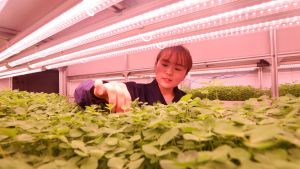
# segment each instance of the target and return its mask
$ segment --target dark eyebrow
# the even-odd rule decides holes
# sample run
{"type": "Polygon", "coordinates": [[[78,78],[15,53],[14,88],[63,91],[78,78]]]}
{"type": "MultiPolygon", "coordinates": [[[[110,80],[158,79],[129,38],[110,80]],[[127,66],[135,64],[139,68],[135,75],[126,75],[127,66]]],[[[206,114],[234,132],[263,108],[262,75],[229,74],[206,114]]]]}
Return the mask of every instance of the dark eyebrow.
{"type": "Polygon", "coordinates": [[[169,60],[167,59],[162,59],[162,61],[170,63],[169,62],[169,60]]]}

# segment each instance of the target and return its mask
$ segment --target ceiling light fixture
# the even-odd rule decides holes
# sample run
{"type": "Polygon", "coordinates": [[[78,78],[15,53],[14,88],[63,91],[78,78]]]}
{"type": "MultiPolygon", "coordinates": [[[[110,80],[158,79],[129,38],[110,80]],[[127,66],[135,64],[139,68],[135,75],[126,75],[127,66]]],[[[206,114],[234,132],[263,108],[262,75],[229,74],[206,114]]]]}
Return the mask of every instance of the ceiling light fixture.
{"type": "MultiPolygon", "coordinates": [[[[206,29],[213,27],[246,20],[270,15],[281,12],[284,12],[295,9],[300,8],[300,3],[295,3],[300,0],[291,0],[287,2],[286,0],[279,0],[277,1],[273,1],[260,4],[220,14],[192,21],[187,22],[173,26],[168,27],[161,29],[138,35],[127,38],[113,42],[93,47],[76,52],[71,53],[63,55],[58,57],[35,63],[30,65],[31,68],[35,68],[50,64],[64,61],[74,59],[80,57],[102,52],[105,51],[127,46],[136,44],[144,41],[149,39],[153,40],[170,36],[206,29]],[[288,4],[291,8],[284,8],[284,4],[288,4]],[[262,13],[258,12],[260,11],[265,11],[262,13]],[[259,14],[252,15],[257,12],[259,14]]],[[[163,48],[163,46],[158,46],[156,47],[163,48]]]]}
{"type": "Polygon", "coordinates": [[[282,69],[287,69],[296,68],[300,68],[300,64],[288,64],[284,65],[281,65],[277,68],[282,69]]]}
{"type": "Polygon", "coordinates": [[[5,76],[6,75],[18,73],[30,70],[27,68],[18,68],[20,69],[16,69],[4,72],[0,73],[0,76],[5,76]]]}
{"type": "Polygon", "coordinates": [[[79,46],[85,44],[102,39],[125,32],[146,26],[151,24],[156,23],[173,18],[189,14],[195,12],[207,9],[229,3],[237,0],[191,0],[187,1],[182,1],[160,8],[137,16],[117,23],[97,30],[78,37],[64,42],[37,52],[30,55],[25,56],[17,60],[10,62],[9,66],[13,67],[36,59],[45,57],[52,54],[56,53],[79,46]]]}
{"type": "Polygon", "coordinates": [[[223,30],[202,34],[181,38],[151,44],[117,51],[92,56],[64,62],[59,63],[46,66],[47,69],[51,69],[65,66],[75,64],[88,62],[105,58],[123,55],[141,52],[143,51],[152,50],[157,48],[157,46],[164,46],[166,47],[179,45],[184,44],[188,44],[202,41],[207,40],[220,38],[224,37],[233,36],[252,33],[256,32],[267,31],[271,29],[276,29],[295,26],[296,25],[300,25],[300,16],[293,17],[287,18],[265,22],[256,24],[239,27],[223,30]]]}
{"type": "Polygon", "coordinates": [[[228,73],[243,72],[255,71],[259,68],[255,67],[250,67],[252,68],[243,68],[227,69],[221,69],[217,70],[219,69],[210,70],[196,71],[190,72],[187,74],[192,75],[199,75],[208,74],[223,73],[228,73]]]}
{"type": "Polygon", "coordinates": [[[0,66],[0,72],[8,69],[7,68],[6,66],[0,66]]]}
{"type": "Polygon", "coordinates": [[[8,78],[12,77],[17,76],[28,74],[40,72],[43,70],[40,68],[37,69],[29,70],[23,70],[18,73],[16,71],[15,73],[3,76],[0,77],[0,79],[8,78]]]}
{"type": "Polygon", "coordinates": [[[101,11],[121,1],[122,0],[95,0],[89,1],[85,0],[70,9],[49,22],[19,41],[9,47],[0,53],[0,61],[2,61],[23,50],[61,31],[89,17],[92,12],[94,14],[101,11]]]}

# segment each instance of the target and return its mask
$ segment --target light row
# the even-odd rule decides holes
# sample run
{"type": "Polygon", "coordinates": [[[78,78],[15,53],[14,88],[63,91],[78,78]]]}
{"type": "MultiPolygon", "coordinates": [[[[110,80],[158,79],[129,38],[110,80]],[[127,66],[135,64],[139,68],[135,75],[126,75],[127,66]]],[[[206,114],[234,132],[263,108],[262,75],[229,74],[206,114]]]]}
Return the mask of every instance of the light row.
{"type": "Polygon", "coordinates": [[[10,62],[9,66],[13,67],[36,59],[45,57],[52,54],[56,53],[79,46],[85,44],[102,39],[128,31],[143,27],[151,24],[160,22],[169,19],[188,14],[198,11],[211,8],[217,6],[232,2],[237,0],[189,0],[185,1],[182,1],[160,8],[137,16],[117,23],[97,30],[78,37],[45,49],[29,55],[24,56],[20,59],[10,62]]]}
{"type": "MultiPolygon", "coordinates": [[[[243,34],[247,34],[262,31],[267,31],[271,29],[275,29],[293,26],[300,25],[300,16],[296,16],[294,17],[277,20],[256,24],[240,27],[234,28],[218,31],[182,38],[161,42],[148,45],[121,50],[114,52],[107,53],[79,59],[46,66],[47,69],[57,68],[69,65],[88,62],[105,58],[129,54],[136,53],[144,51],[156,49],[157,47],[161,48],[165,47],[178,45],[191,43],[198,42],[205,40],[213,39],[243,34]]],[[[16,76],[12,73],[18,73],[16,72],[9,71],[7,72],[0,73],[0,76],[11,75],[16,76]]],[[[23,67],[21,70],[24,71],[23,67]]]]}
{"type": "MultiPolygon", "coordinates": [[[[258,67],[251,67],[249,68],[245,68],[225,69],[221,69],[209,70],[197,71],[193,71],[189,72],[187,76],[194,75],[214,74],[221,73],[225,73],[244,72],[254,71],[258,70],[258,67]]],[[[30,69],[27,68],[22,68],[11,71],[3,73],[5,74],[0,74],[0,79],[8,78],[18,76],[32,73],[41,72],[42,70],[41,68],[28,70],[30,69]]],[[[281,65],[277,68],[280,69],[287,69],[300,68],[300,64],[287,64],[285,65],[281,65]]],[[[128,76],[128,79],[132,79],[149,78],[155,78],[155,75],[149,74],[151,75],[133,76],[128,76]]],[[[115,80],[125,80],[125,77],[110,77],[106,78],[103,78],[103,80],[108,80],[106,81],[115,80]]]]}
{"type": "Polygon", "coordinates": [[[31,70],[24,68],[20,69],[16,69],[15,73],[11,73],[3,76],[0,76],[0,79],[3,79],[12,77],[24,75],[34,73],[41,72],[42,70],[41,68],[35,69],[31,69],[31,70]]]}
{"type": "Polygon", "coordinates": [[[289,10],[298,9],[300,6],[300,0],[288,0],[290,1],[282,0],[277,0],[256,5],[216,15],[191,21],[157,30],[142,34],[130,37],[110,43],[104,44],[86,49],[80,51],[67,54],[51,59],[31,64],[30,67],[35,68],[58,62],[69,60],[80,57],[102,52],[105,51],[127,46],[132,45],[139,43],[143,41],[148,41],[165,37],[170,36],[186,33],[199,30],[222,25],[241,21],[269,15],[274,14],[280,12],[285,12],[289,10]]]}
{"type": "Polygon", "coordinates": [[[277,68],[280,69],[287,69],[296,68],[300,68],[300,64],[288,64],[284,65],[281,65],[277,68]]]}
{"type": "Polygon", "coordinates": [[[83,63],[100,59],[117,56],[141,52],[143,51],[152,50],[158,48],[162,49],[162,48],[184,44],[188,44],[198,42],[205,40],[220,38],[229,36],[233,36],[243,34],[247,34],[262,31],[266,31],[273,28],[275,29],[280,28],[292,26],[300,24],[300,16],[297,16],[289,18],[260,23],[246,26],[233,28],[224,30],[218,31],[202,34],[175,39],[152,44],[135,47],[108,53],[96,55],[84,58],[59,63],[46,66],[47,69],[51,69],[65,66],[74,64],[83,63]]]}
{"type": "Polygon", "coordinates": [[[252,68],[243,68],[227,69],[223,69],[213,70],[209,70],[197,71],[189,72],[189,75],[197,75],[210,74],[223,73],[227,73],[242,72],[246,72],[255,71],[259,68],[255,67],[250,67],[252,68]]]}
{"type": "Polygon", "coordinates": [[[95,0],[89,1],[85,0],[73,7],[69,10],[63,13],[48,23],[39,28],[38,29],[19,41],[12,45],[11,46],[0,53],[0,61],[2,61],[37,43],[73,25],[89,17],[91,12],[92,13],[96,13],[101,11],[121,1],[122,0],[95,0]]]}

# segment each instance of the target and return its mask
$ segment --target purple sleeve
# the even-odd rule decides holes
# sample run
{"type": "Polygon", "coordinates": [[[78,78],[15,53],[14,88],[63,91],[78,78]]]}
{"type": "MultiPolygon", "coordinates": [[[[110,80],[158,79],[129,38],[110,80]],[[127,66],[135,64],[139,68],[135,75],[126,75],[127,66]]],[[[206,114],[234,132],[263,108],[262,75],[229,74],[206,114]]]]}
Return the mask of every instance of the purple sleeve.
{"type": "Polygon", "coordinates": [[[92,104],[98,104],[105,103],[105,101],[106,100],[95,97],[91,91],[93,90],[94,86],[94,81],[92,80],[88,80],[83,82],[75,89],[74,95],[76,103],[82,107],[88,106],[92,104]]]}

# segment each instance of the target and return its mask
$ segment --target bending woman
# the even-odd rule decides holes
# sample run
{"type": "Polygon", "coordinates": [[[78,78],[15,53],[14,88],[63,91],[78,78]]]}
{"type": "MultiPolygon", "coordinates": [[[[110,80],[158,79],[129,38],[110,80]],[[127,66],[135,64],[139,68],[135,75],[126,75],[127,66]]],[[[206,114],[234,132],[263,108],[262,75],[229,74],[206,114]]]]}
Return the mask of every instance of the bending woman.
{"type": "Polygon", "coordinates": [[[135,99],[139,98],[139,101],[147,103],[151,105],[158,102],[166,104],[179,101],[181,97],[185,95],[185,92],[184,92],[178,88],[179,83],[184,80],[185,77],[192,67],[192,58],[189,51],[185,47],[181,46],[175,46],[173,47],[169,47],[161,50],[157,56],[154,69],[156,77],[152,82],[147,84],[143,84],[132,82],[115,82],[103,83],[100,79],[95,81],[89,80],[82,83],[76,88],[75,93],[75,100],[77,104],[83,107],[93,104],[109,103],[114,105],[113,111],[119,112],[123,112],[122,107],[124,105],[128,105],[135,99]]]}

